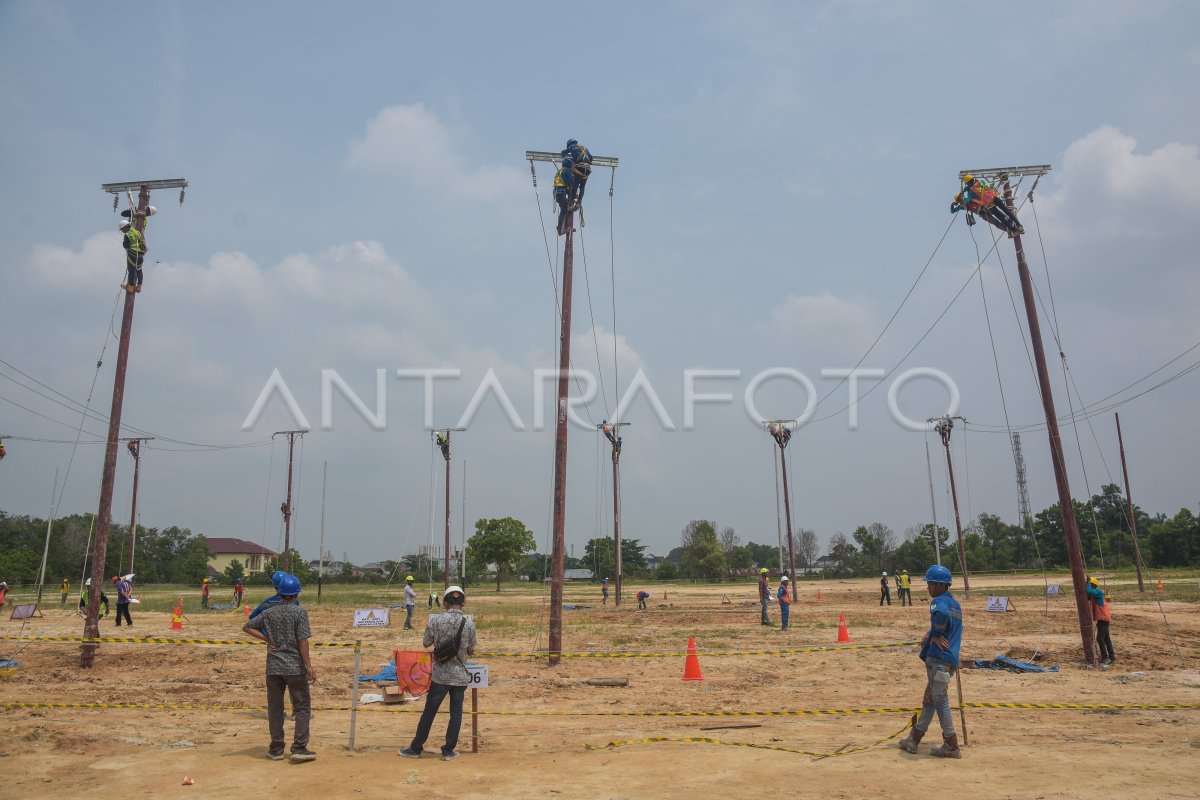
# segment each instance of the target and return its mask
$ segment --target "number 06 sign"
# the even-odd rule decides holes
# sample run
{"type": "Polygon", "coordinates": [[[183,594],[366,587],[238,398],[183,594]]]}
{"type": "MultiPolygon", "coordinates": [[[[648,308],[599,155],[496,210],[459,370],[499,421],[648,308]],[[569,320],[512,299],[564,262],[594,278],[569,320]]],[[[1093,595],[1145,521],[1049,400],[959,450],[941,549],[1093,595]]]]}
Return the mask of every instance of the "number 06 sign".
{"type": "Polygon", "coordinates": [[[467,688],[478,689],[487,688],[489,675],[488,664],[467,663],[466,668],[471,678],[467,688]]]}

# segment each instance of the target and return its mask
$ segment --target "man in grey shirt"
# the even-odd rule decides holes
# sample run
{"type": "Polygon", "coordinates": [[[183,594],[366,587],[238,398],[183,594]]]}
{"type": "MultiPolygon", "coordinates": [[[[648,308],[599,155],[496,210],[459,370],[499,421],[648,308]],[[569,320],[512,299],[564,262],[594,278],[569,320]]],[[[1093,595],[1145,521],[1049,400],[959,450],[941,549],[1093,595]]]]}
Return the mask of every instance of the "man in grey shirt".
{"type": "Polygon", "coordinates": [[[464,696],[470,677],[465,665],[466,658],[474,653],[476,648],[476,629],[474,623],[463,614],[462,608],[465,603],[465,591],[457,585],[451,585],[444,590],[443,599],[446,613],[429,616],[423,639],[423,646],[436,648],[443,643],[452,642],[460,636],[457,652],[448,661],[439,663],[435,655],[432,671],[430,687],[416,733],[410,745],[399,751],[399,755],[408,758],[420,758],[435,717],[444,698],[450,695],[450,714],[445,743],[441,750],[442,759],[448,761],[458,757],[456,747],[461,725],[464,696]]]}
{"type": "Polygon", "coordinates": [[[406,583],[404,589],[404,603],[406,610],[406,617],[404,625],[404,629],[412,629],[412,616],[414,611],[416,600],[416,594],[413,585],[414,578],[411,574],[406,577],[406,583]]]}
{"type": "Polygon", "coordinates": [[[286,687],[290,697],[295,726],[290,758],[292,762],[300,763],[314,760],[317,756],[307,748],[310,735],[311,701],[309,684],[317,680],[311,663],[308,643],[311,633],[307,612],[304,608],[294,603],[301,590],[299,579],[289,573],[280,580],[278,590],[282,603],[267,607],[262,613],[245,624],[242,631],[253,637],[267,643],[266,676],[269,727],[271,739],[268,755],[271,760],[282,760],[284,756],[285,735],[284,728],[284,691],[286,687]]]}

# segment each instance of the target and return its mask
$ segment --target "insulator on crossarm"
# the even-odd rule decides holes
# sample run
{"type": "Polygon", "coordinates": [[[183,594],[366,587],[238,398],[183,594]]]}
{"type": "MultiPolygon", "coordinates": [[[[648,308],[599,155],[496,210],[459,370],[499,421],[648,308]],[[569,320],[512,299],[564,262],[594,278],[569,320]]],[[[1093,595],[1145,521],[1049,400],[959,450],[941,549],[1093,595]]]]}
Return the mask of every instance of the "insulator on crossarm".
{"type": "Polygon", "coordinates": [[[185,197],[185,188],[181,188],[179,199],[179,203],[181,207],[184,203],[185,197]]]}

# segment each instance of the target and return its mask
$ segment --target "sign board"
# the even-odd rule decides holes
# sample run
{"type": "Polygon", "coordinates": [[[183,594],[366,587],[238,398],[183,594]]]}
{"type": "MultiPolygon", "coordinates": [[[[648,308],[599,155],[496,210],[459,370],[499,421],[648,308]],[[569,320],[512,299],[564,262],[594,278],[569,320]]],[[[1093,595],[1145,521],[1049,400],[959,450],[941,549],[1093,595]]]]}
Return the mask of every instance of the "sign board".
{"type": "Polygon", "coordinates": [[[482,689],[488,687],[489,672],[487,664],[482,664],[470,662],[465,665],[470,677],[468,688],[477,689],[482,689]]]}
{"type": "Polygon", "coordinates": [[[15,606],[9,619],[27,619],[36,616],[43,616],[38,609],[36,604],[20,604],[15,606]]]}
{"type": "Polygon", "coordinates": [[[1005,596],[988,596],[986,611],[993,613],[1004,613],[1008,611],[1009,598],[1005,596]]]}
{"type": "Polygon", "coordinates": [[[1059,584],[1049,584],[1047,588],[1047,596],[1058,596],[1060,593],[1060,588],[1059,584]]]}
{"type": "Polygon", "coordinates": [[[385,627],[389,625],[389,610],[386,608],[378,608],[374,609],[356,609],[354,613],[353,627],[385,627]]]}

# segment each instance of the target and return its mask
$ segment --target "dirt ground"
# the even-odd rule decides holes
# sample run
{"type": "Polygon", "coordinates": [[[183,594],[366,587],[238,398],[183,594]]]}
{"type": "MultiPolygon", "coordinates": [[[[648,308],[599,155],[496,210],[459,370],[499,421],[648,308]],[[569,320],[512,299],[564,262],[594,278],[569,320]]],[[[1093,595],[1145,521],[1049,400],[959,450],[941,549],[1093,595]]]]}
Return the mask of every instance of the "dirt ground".
{"type": "MultiPolygon", "coordinates": [[[[364,707],[357,716],[357,750],[347,749],[350,704],[354,654],[344,649],[318,649],[312,744],[318,760],[300,765],[266,760],[266,715],[260,710],[0,709],[0,794],[7,798],[134,796],[198,798],[248,797],[599,798],[723,798],[770,794],[804,797],[854,798],[935,787],[938,794],[977,798],[1193,798],[1200,794],[1200,710],[1106,710],[967,709],[969,744],[959,762],[901,753],[894,738],[861,752],[825,757],[706,743],[644,743],[591,751],[583,746],[648,737],[704,737],[821,753],[868,746],[899,731],[909,720],[903,712],[831,715],[692,717],[614,716],[630,712],[909,708],[919,705],[925,675],[912,647],[766,655],[721,654],[834,644],[839,613],[844,613],[855,644],[901,643],[919,638],[929,622],[922,583],[914,586],[915,607],[879,607],[877,580],[804,582],[789,632],[759,626],[753,585],[654,588],[649,611],[600,607],[597,588],[570,585],[567,602],[591,606],[563,612],[565,652],[678,653],[664,658],[566,658],[556,667],[525,657],[488,657],[492,686],[479,692],[479,753],[471,753],[468,718],[456,762],[402,760],[395,754],[415,730],[420,703],[364,707]],[[704,681],[681,681],[688,635],[695,635],[704,681]],[[594,688],[579,681],[596,677],[628,677],[625,688],[594,688]]],[[[1057,673],[1027,675],[964,669],[961,688],[966,702],[1106,704],[1200,704],[1200,618],[1194,592],[1158,603],[1128,586],[1116,586],[1113,635],[1118,661],[1112,669],[1084,668],[1072,596],[1040,597],[1038,579],[974,578],[972,598],[965,602],[964,660],[1008,654],[1062,667],[1057,673]],[[1017,612],[985,614],[986,596],[1006,590],[1014,592],[1017,612]]],[[[0,678],[0,702],[264,706],[263,648],[106,644],[90,672],[78,669],[78,644],[0,642],[0,657],[15,657],[23,666],[0,678]]],[[[524,592],[472,590],[467,607],[478,621],[481,651],[518,653],[544,646],[544,610],[535,586],[524,592]]],[[[394,647],[419,648],[421,629],[352,629],[350,607],[309,606],[316,642],[363,640],[362,673],[375,673],[394,647]]],[[[42,620],[0,620],[0,636],[78,636],[82,621],[53,606],[42,620]]],[[[227,612],[192,613],[183,636],[239,640],[243,616],[227,612]]],[[[169,615],[135,610],[136,636],[169,636],[169,615]]],[[[436,723],[430,745],[436,751],[445,716],[436,723]]],[[[101,635],[117,634],[107,618],[101,635]]]]}

